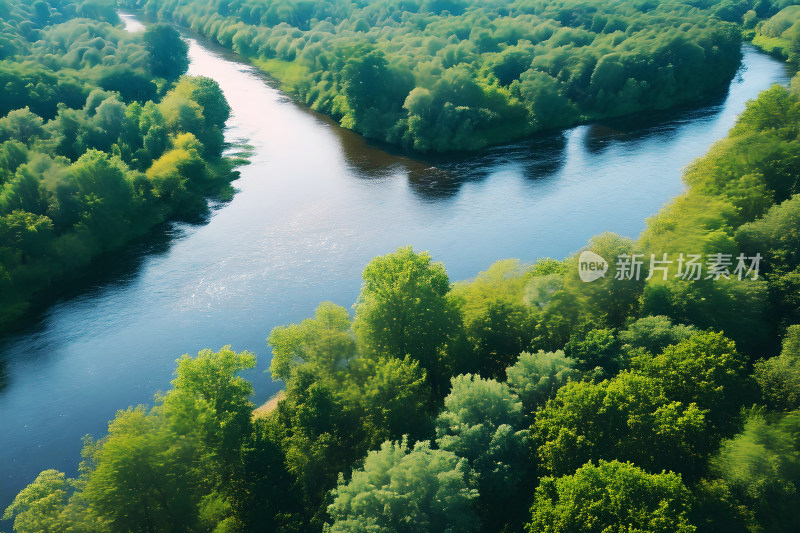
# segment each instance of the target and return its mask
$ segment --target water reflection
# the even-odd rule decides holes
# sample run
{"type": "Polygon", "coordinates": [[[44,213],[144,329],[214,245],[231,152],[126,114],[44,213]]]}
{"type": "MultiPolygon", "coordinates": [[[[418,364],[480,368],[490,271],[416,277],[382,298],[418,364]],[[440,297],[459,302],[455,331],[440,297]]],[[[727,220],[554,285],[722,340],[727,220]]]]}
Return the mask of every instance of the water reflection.
{"type": "Polygon", "coordinates": [[[644,142],[657,138],[660,143],[672,142],[681,132],[681,128],[688,124],[714,120],[720,113],[729,96],[729,91],[726,89],[689,104],[668,110],[644,112],[627,116],[600,120],[588,125],[588,130],[584,138],[584,146],[591,154],[598,154],[609,147],[621,144],[632,144],[644,142]]]}
{"type": "MultiPolygon", "coordinates": [[[[327,123],[339,142],[343,156],[353,175],[366,180],[382,180],[401,174],[406,176],[411,189],[421,199],[427,202],[445,201],[454,197],[465,183],[481,181],[498,172],[509,170],[531,181],[540,182],[556,178],[567,160],[565,152],[568,138],[579,131],[582,146],[589,155],[596,156],[613,147],[629,152],[639,145],[653,142],[662,146],[669,145],[686,133],[684,129],[687,125],[694,126],[718,119],[731,94],[728,87],[694,102],[668,110],[643,112],[623,117],[605,119],[563,131],[552,131],[506,145],[490,147],[474,153],[438,154],[411,154],[394,147],[368,140],[353,132],[342,128],[326,117],[318,117],[327,123]]],[[[742,83],[742,72],[735,76],[733,83],[742,83]]],[[[752,57],[753,49],[745,49],[752,57]]]]}
{"type": "Polygon", "coordinates": [[[348,168],[354,176],[366,180],[378,180],[390,178],[399,174],[405,175],[412,191],[422,200],[428,202],[445,201],[454,197],[465,183],[480,181],[505,168],[513,168],[528,180],[541,180],[553,177],[564,164],[564,153],[567,138],[563,132],[550,132],[511,144],[491,147],[475,153],[437,154],[408,154],[395,147],[384,145],[367,140],[353,132],[339,127],[330,121],[329,125],[338,140],[348,168]]]}
{"type": "MultiPolygon", "coordinates": [[[[14,325],[16,333],[5,333],[0,336],[0,362],[4,362],[4,347],[23,337],[35,337],[45,332],[47,328],[47,316],[55,312],[60,305],[78,305],[106,291],[123,289],[135,281],[142,265],[146,261],[160,256],[168,252],[172,244],[186,235],[188,229],[194,224],[186,223],[164,223],[155,227],[145,235],[112,252],[97,257],[79,273],[53,287],[32,304],[33,310],[30,314],[14,325]]],[[[208,220],[207,215],[198,219],[195,223],[202,223],[208,220]]],[[[0,379],[0,391],[6,382],[0,379]]]]}

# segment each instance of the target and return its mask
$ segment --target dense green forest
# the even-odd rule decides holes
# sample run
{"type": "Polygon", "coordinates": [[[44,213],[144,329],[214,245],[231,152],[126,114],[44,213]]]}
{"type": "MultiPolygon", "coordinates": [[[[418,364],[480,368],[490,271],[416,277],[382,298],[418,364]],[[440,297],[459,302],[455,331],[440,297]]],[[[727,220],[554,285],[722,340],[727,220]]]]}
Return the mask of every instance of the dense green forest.
{"type": "Polygon", "coordinates": [[[754,44],[768,52],[782,57],[788,60],[796,67],[800,62],[800,6],[794,5],[789,5],[767,19],[759,22],[756,17],[746,18],[744,22],[745,28],[745,35],[752,36],[754,44]]]}
{"type": "Polygon", "coordinates": [[[89,0],[75,2],[0,0],[0,130],[0,328],[25,314],[34,299],[85,267],[94,257],[117,248],[171,217],[192,218],[206,209],[205,195],[223,193],[233,176],[231,162],[221,156],[223,145],[222,129],[230,111],[217,83],[207,78],[181,77],[188,65],[186,45],[172,27],[158,24],[137,35],[122,30],[113,2],[89,0]]]}
{"type": "Polygon", "coordinates": [[[610,260],[621,255],[740,254],[764,257],[758,276],[685,279],[644,266],[640,279],[610,274],[587,284],[579,279],[577,254],[564,260],[543,259],[531,265],[502,260],[470,281],[451,283],[443,265],[408,247],[372,260],[363,271],[363,286],[353,312],[332,303],[322,303],[312,318],[271,331],[271,378],[285,382],[285,397],[266,415],[253,416],[252,385],[236,374],[255,365],[254,355],[225,348],[180,358],[171,390],[157,396],[154,407],[139,406],[118,412],[104,438],[86,438],[79,477],[46,469],[4,511],[18,532],[109,531],[466,532],[470,531],[587,532],[792,532],[800,530],[800,305],[800,78],[789,88],[775,86],[750,102],[729,135],[686,170],[687,191],[652,218],[638,242],[607,233],[593,238],[586,248],[610,260]]]}
{"type": "Polygon", "coordinates": [[[677,0],[668,3],[646,0],[599,2],[583,0],[542,1],[456,0],[281,0],[124,0],[125,6],[142,7],[147,15],[186,26],[250,58],[311,108],[332,116],[344,126],[368,137],[418,151],[471,150],[582,121],[670,107],[725,87],[740,64],[741,26],[745,18],[754,23],[780,9],[767,0],[677,0]]]}

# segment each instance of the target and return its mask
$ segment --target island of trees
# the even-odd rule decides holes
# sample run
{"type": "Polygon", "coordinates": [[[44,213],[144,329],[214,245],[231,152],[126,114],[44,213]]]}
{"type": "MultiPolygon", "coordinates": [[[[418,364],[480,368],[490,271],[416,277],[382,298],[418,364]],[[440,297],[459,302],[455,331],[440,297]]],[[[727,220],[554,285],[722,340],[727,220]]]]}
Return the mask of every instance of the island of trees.
{"type": "Polygon", "coordinates": [[[408,247],[372,260],[364,269],[362,291],[352,310],[322,302],[311,319],[274,329],[267,340],[272,349],[271,376],[285,383],[285,396],[272,411],[253,416],[252,385],[236,374],[255,365],[254,355],[225,348],[180,357],[171,390],[156,397],[154,407],[140,406],[118,412],[102,439],[86,438],[79,476],[71,478],[56,470],[43,471],[4,512],[17,532],[323,531],[328,532],[609,532],[795,532],[800,527],[800,331],[800,82],[796,77],[790,88],[776,86],[751,101],[728,136],[686,170],[687,191],[651,219],[637,242],[607,233],[593,238],[586,248],[606,258],[637,254],[676,258],[683,253],[763,256],[758,276],[689,280],[668,273],[629,279],[610,275],[587,284],[578,279],[578,254],[563,260],[543,259],[531,265],[502,260],[470,281],[451,283],[443,265],[408,247]]]}
{"type": "Polygon", "coordinates": [[[144,33],[132,34],[122,29],[113,3],[85,0],[79,2],[0,0],[0,179],[0,328],[9,326],[58,285],[82,270],[93,258],[116,249],[170,218],[195,218],[207,208],[206,195],[231,196],[229,183],[234,176],[231,160],[222,157],[223,142],[222,129],[230,111],[217,83],[207,78],[182,76],[188,66],[187,47],[170,25],[153,25],[144,33]]]}

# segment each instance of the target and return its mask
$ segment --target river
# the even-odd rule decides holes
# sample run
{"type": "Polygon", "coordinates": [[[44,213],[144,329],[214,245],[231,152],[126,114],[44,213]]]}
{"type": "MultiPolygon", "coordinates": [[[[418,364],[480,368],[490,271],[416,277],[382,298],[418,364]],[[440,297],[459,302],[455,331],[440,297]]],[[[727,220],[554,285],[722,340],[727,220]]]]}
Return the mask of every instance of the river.
{"type": "MultiPolygon", "coordinates": [[[[43,469],[56,468],[75,475],[83,434],[102,435],[116,410],[151,401],[155,391],[168,389],[177,356],[230,344],[237,350],[250,350],[259,356],[258,368],[246,375],[255,383],[255,402],[262,402],[281,387],[264,374],[271,357],[265,342],[271,328],[310,316],[318,303],[327,299],[350,308],[359,291],[361,270],[371,258],[410,244],[444,262],[452,280],[470,278],[498,259],[513,257],[529,262],[544,256],[562,258],[583,246],[591,236],[607,230],[634,237],[642,231],[645,219],[682,190],[681,169],[726,134],[747,101],[772,84],[789,82],[783,63],[746,47],[743,68],[726,91],[690,108],[582,126],[469,155],[421,159],[387,151],[295,104],[260,74],[228,52],[189,37],[190,73],[215,78],[234,109],[225,136],[231,144],[249,144],[251,165],[242,167],[232,202],[214,206],[205,224],[172,223],[95,267],[86,280],[33,320],[23,331],[2,340],[3,387],[0,393],[0,510],[43,469]]],[[[137,22],[126,16],[131,31],[137,22]]]]}

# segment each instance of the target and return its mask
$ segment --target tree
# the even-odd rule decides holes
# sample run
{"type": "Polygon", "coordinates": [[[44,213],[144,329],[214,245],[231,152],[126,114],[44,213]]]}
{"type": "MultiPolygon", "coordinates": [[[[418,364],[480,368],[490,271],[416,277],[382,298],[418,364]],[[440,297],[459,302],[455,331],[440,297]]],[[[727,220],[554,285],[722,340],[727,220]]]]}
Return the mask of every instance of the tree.
{"type": "Polygon", "coordinates": [[[170,80],[176,79],[187,70],[189,62],[187,54],[188,46],[181,38],[179,33],[170,25],[160,23],[149,25],[144,35],[144,39],[147,51],[150,56],[150,67],[153,74],[170,80]]]}
{"type": "Polygon", "coordinates": [[[439,361],[454,328],[454,313],[446,297],[450,287],[448,277],[442,263],[433,263],[428,252],[416,253],[408,246],[390,254],[373,259],[365,268],[363,274],[364,283],[356,307],[356,313],[353,328],[358,338],[361,349],[368,355],[401,358],[408,356],[419,361],[427,373],[434,390],[439,390],[444,384],[443,363],[439,361]]]}
{"type": "Polygon", "coordinates": [[[597,328],[619,328],[624,325],[628,317],[637,315],[640,307],[640,300],[646,275],[643,268],[638,275],[634,266],[634,255],[638,255],[638,261],[642,261],[642,254],[638,254],[632,241],[611,233],[605,233],[591,238],[587,249],[599,255],[609,263],[609,269],[605,276],[590,283],[584,283],[579,278],[578,255],[573,256],[569,261],[571,268],[564,277],[564,284],[562,289],[555,292],[543,311],[541,321],[541,326],[554,345],[563,346],[568,342],[575,331],[584,328],[590,323],[597,328]],[[632,269],[620,267],[619,277],[614,266],[620,257],[628,257],[632,269]]]}
{"type": "Polygon", "coordinates": [[[142,406],[119,412],[109,426],[109,434],[98,442],[89,441],[83,450],[86,457],[83,494],[92,510],[107,521],[114,531],[184,531],[188,529],[211,529],[232,515],[231,505],[238,493],[234,487],[241,475],[240,455],[243,445],[252,433],[251,418],[253,405],[248,398],[252,392],[252,385],[235,374],[254,365],[256,359],[247,352],[237,353],[224,346],[218,353],[203,349],[195,359],[185,356],[179,359],[172,390],[162,397],[157,406],[149,410],[142,406]]]}
{"type": "Polygon", "coordinates": [[[27,106],[23,109],[18,109],[10,112],[4,117],[0,119],[0,143],[9,139],[14,139],[22,142],[28,145],[32,144],[34,141],[43,137],[45,132],[42,118],[30,111],[27,106]]]}
{"type": "Polygon", "coordinates": [[[692,478],[699,474],[704,460],[714,445],[714,440],[708,437],[704,413],[694,404],[685,405],[665,397],[655,379],[623,371],[613,379],[597,383],[571,381],[559,389],[555,397],[537,411],[531,429],[531,441],[543,471],[556,476],[569,474],[585,462],[596,459],[631,461],[651,471],[666,469],[682,473],[692,478]]]}
{"type": "Polygon", "coordinates": [[[635,350],[643,350],[651,354],[660,354],[667,346],[677,344],[691,336],[696,331],[695,327],[683,325],[674,325],[670,318],[663,316],[647,316],[635,321],[624,330],[619,333],[619,338],[623,345],[623,349],[629,353],[635,350]]]}
{"type": "Polygon", "coordinates": [[[536,125],[538,129],[548,129],[568,124],[576,120],[578,113],[576,106],[563,92],[563,87],[557,80],[541,70],[528,69],[520,77],[518,82],[512,87],[519,92],[529,111],[532,120],[536,125]]]}
{"type": "Polygon", "coordinates": [[[736,239],[748,254],[762,253],[764,257],[764,262],[770,269],[778,272],[791,270],[800,265],[800,231],[796,222],[800,216],[800,194],[796,194],[789,199],[778,205],[774,206],[761,218],[751,223],[741,226],[736,233],[736,239]]]}
{"type": "Polygon", "coordinates": [[[0,246],[6,246],[16,250],[20,255],[19,259],[20,263],[26,263],[32,258],[46,255],[52,238],[53,228],[52,220],[42,215],[37,215],[21,210],[15,210],[8,214],[0,217],[0,246]]]}
{"type": "Polygon", "coordinates": [[[779,356],[759,361],[754,366],[754,376],[760,387],[762,396],[766,401],[768,406],[773,409],[788,411],[800,408],[800,325],[793,325],[788,328],[783,341],[783,348],[779,356]]]}
{"type": "Polygon", "coordinates": [[[416,443],[411,451],[405,440],[398,443],[384,442],[379,450],[370,452],[365,459],[363,468],[356,470],[348,483],[341,478],[337,487],[332,493],[333,503],[327,507],[333,522],[325,529],[331,533],[359,532],[386,533],[442,532],[447,533],[477,531],[478,521],[470,506],[477,496],[477,491],[473,489],[466,461],[445,450],[432,450],[427,442],[416,443]]]}
{"type": "Polygon", "coordinates": [[[89,444],[87,454],[94,467],[89,475],[83,492],[94,512],[104,517],[114,531],[160,531],[169,532],[197,526],[203,483],[200,470],[200,444],[194,435],[181,437],[157,416],[140,407],[119,412],[109,426],[109,432],[94,449],[89,444]]]}
{"type": "Polygon", "coordinates": [[[161,103],[167,122],[179,124],[183,131],[191,132],[201,141],[205,153],[212,154],[216,156],[220,155],[224,145],[223,128],[230,115],[230,108],[217,82],[209,78],[196,76],[182,76],[161,103]]]}
{"type": "Polygon", "coordinates": [[[70,484],[63,473],[55,470],[46,470],[41,472],[33,482],[18,493],[3,515],[3,520],[13,520],[13,529],[19,533],[58,533],[65,530],[62,516],[71,488],[70,484]]]}
{"type": "Polygon", "coordinates": [[[624,366],[620,344],[613,330],[606,328],[595,328],[583,333],[579,332],[572,335],[569,342],[564,346],[564,351],[571,359],[575,360],[579,370],[587,372],[597,369],[601,373],[606,372],[611,376],[624,366]]]}
{"type": "Polygon", "coordinates": [[[452,389],[444,402],[444,409],[436,420],[436,443],[440,449],[452,452],[458,456],[466,459],[476,474],[478,491],[480,495],[477,505],[483,526],[492,530],[501,530],[504,524],[513,523],[519,519],[512,510],[524,508],[525,491],[518,487],[525,476],[528,464],[527,441],[527,431],[519,429],[522,422],[521,404],[506,384],[468,374],[451,378],[452,389]]]}
{"type": "Polygon", "coordinates": [[[236,462],[243,442],[252,431],[252,411],[254,406],[249,398],[253,392],[252,384],[236,374],[242,370],[253,368],[257,362],[255,356],[247,351],[236,353],[227,345],[217,352],[207,349],[200,351],[195,358],[186,354],[177,360],[176,378],[172,381],[173,389],[164,398],[162,407],[175,425],[188,432],[192,430],[200,432],[202,441],[221,468],[221,482],[225,483],[231,480],[236,469],[236,462]],[[210,418],[200,418],[200,415],[211,415],[210,418]]]}
{"type": "Polygon", "coordinates": [[[342,91],[351,112],[342,119],[342,123],[347,127],[355,128],[367,136],[386,139],[386,131],[399,119],[403,103],[410,90],[414,87],[414,81],[410,72],[390,67],[382,51],[373,49],[361,50],[350,54],[341,73],[342,81],[342,91]]]}
{"type": "Polygon", "coordinates": [[[703,409],[709,410],[708,419],[718,431],[725,432],[736,426],[736,414],[752,393],[752,383],[747,375],[746,359],[736,351],[734,343],[718,332],[698,332],[677,344],[668,346],[657,356],[641,355],[635,358],[632,363],[634,369],[656,381],[669,399],[688,405],[694,403],[703,409]]]}
{"type": "Polygon", "coordinates": [[[570,380],[577,380],[581,379],[581,373],[574,368],[575,364],[574,360],[565,356],[563,351],[547,352],[540,350],[534,354],[523,352],[515,364],[507,369],[507,382],[510,388],[521,400],[524,415],[531,415],[538,407],[542,406],[555,395],[558,390],[570,380]]]}
{"type": "Polygon", "coordinates": [[[479,372],[483,376],[498,379],[504,379],[506,367],[512,364],[520,352],[530,348],[535,331],[537,309],[526,301],[529,276],[527,269],[521,266],[517,260],[496,261],[487,271],[479,273],[475,279],[468,282],[455,283],[448,297],[459,310],[461,315],[467,353],[458,355],[458,360],[452,362],[463,372],[479,372]]]}
{"type": "Polygon", "coordinates": [[[800,525],[800,519],[796,512],[800,499],[800,411],[793,411],[771,423],[763,414],[756,411],[751,413],[741,433],[723,443],[718,454],[711,461],[711,470],[722,482],[735,503],[753,512],[755,521],[760,530],[780,533],[796,531],[800,525]]]}
{"type": "Polygon", "coordinates": [[[321,379],[307,369],[300,367],[287,385],[286,399],[279,403],[276,415],[286,459],[287,469],[302,493],[306,515],[316,527],[320,527],[325,518],[326,493],[335,486],[339,473],[348,473],[355,462],[367,452],[369,442],[364,430],[363,412],[359,404],[349,401],[337,384],[321,379]]]}
{"type": "Polygon", "coordinates": [[[738,118],[735,127],[731,130],[731,135],[739,135],[751,132],[761,132],[767,130],[781,130],[789,136],[796,136],[800,119],[800,103],[797,96],[782,86],[776,85],[758,95],[758,98],[747,102],[745,109],[738,118]]]}
{"type": "Polygon", "coordinates": [[[770,306],[767,283],[760,278],[756,280],[748,279],[739,280],[734,276],[730,279],[689,281],[681,280],[665,283],[650,284],[645,292],[643,311],[649,314],[664,315],[679,323],[690,324],[699,329],[709,329],[721,332],[736,343],[737,348],[744,353],[752,355],[759,354],[775,340],[770,334],[770,321],[767,315],[770,306]]]}
{"type": "Polygon", "coordinates": [[[324,302],[317,307],[314,319],[307,319],[298,324],[277,327],[272,330],[268,339],[273,354],[270,369],[273,378],[289,382],[296,367],[302,365],[308,368],[321,379],[334,377],[346,367],[356,353],[355,340],[350,332],[351,320],[347,310],[330,302],[324,302]]]}
{"type": "Polygon", "coordinates": [[[197,193],[212,179],[213,174],[199,151],[202,147],[192,133],[185,133],[173,138],[173,147],[156,160],[145,173],[152,187],[153,196],[162,201],[166,209],[178,216],[189,217],[203,212],[207,207],[205,199],[197,193]]]}
{"type": "Polygon", "coordinates": [[[415,440],[430,438],[433,432],[433,422],[430,415],[432,400],[431,390],[424,371],[420,366],[419,362],[408,357],[401,359],[384,357],[377,360],[361,360],[362,368],[358,368],[357,378],[362,384],[353,386],[345,393],[351,396],[350,402],[361,405],[364,413],[362,422],[372,448],[387,440],[400,439],[404,434],[415,440]]]}
{"type": "Polygon", "coordinates": [[[690,492],[684,485],[679,475],[669,472],[651,474],[629,462],[601,461],[597,465],[588,462],[573,474],[560,477],[544,477],[537,488],[531,511],[531,520],[525,529],[530,533],[566,533],[579,531],[587,533],[605,533],[610,531],[652,533],[692,533],[696,529],[687,519],[690,508],[690,492]]]}
{"type": "Polygon", "coordinates": [[[130,169],[119,158],[97,150],[88,150],[69,168],[77,190],[76,195],[83,209],[80,220],[92,231],[93,235],[106,250],[119,244],[124,235],[128,233],[133,207],[133,190],[130,169]]]}
{"type": "Polygon", "coordinates": [[[118,65],[103,70],[98,80],[98,85],[105,90],[119,93],[121,98],[127,102],[138,101],[143,102],[157,98],[157,86],[151,79],[150,75],[144,71],[134,70],[118,65]]]}
{"type": "Polygon", "coordinates": [[[211,127],[223,128],[230,116],[231,110],[217,81],[213,79],[203,76],[182,77],[176,85],[174,90],[180,94],[185,94],[187,98],[199,104],[202,109],[203,116],[208,126],[211,127]]]}

